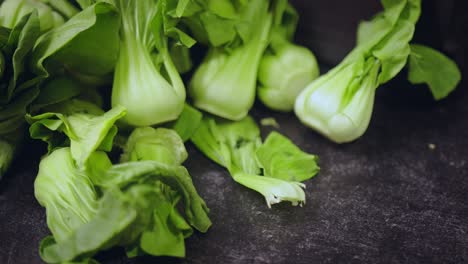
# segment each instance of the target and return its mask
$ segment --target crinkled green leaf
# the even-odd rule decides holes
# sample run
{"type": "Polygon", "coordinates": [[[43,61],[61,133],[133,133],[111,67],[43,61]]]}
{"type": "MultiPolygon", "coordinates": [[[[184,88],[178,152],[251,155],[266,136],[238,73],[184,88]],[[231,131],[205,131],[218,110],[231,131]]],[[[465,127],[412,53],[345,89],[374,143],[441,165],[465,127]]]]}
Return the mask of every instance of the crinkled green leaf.
{"type": "Polygon", "coordinates": [[[97,211],[87,222],[80,225],[64,241],[51,240],[41,243],[40,254],[42,259],[49,263],[60,263],[70,261],[81,258],[87,258],[93,255],[100,250],[104,250],[119,244],[130,243],[133,242],[125,239],[131,239],[135,240],[138,235],[138,231],[132,228],[138,217],[139,209],[143,212],[149,208],[139,208],[135,206],[138,202],[129,200],[132,198],[142,199],[143,198],[127,196],[118,190],[110,190],[100,199],[97,211]],[[126,231],[131,234],[125,234],[126,231]]]}
{"type": "Polygon", "coordinates": [[[302,152],[289,141],[281,136],[273,134],[267,140],[266,145],[262,145],[259,130],[253,119],[249,117],[237,122],[227,121],[217,121],[209,117],[205,117],[198,129],[191,139],[197,148],[209,158],[227,169],[235,181],[262,194],[265,198],[268,206],[283,201],[289,201],[294,205],[299,205],[305,203],[305,194],[303,190],[304,185],[295,181],[306,179],[317,173],[316,157],[302,152]],[[304,168],[291,166],[300,166],[311,161],[315,166],[308,165],[304,168]],[[275,166],[274,162],[282,158],[288,158],[275,166]],[[261,173],[261,167],[265,169],[262,177],[261,173]]]}
{"type": "Polygon", "coordinates": [[[211,223],[207,215],[208,209],[204,201],[198,194],[194,187],[190,176],[186,169],[182,166],[173,166],[154,161],[140,161],[138,162],[129,162],[113,166],[106,174],[98,175],[93,175],[93,182],[104,189],[116,186],[123,188],[130,186],[135,182],[142,182],[150,184],[157,182],[161,182],[169,186],[175,191],[181,195],[185,210],[184,210],[187,221],[199,231],[206,232],[211,223]]]}
{"type": "Polygon", "coordinates": [[[283,201],[290,201],[293,206],[297,206],[298,205],[302,206],[305,202],[306,197],[304,191],[305,185],[299,182],[287,181],[281,179],[242,173],[236,173],[232,175],[234,180],[239,183],[262,194],[264,197],[269,208],[274,204],[279,203],[283,201]]]}
{"type": "Polygon", "coordinates": [[[171,198],[163,192],[160,192],[154,210],[154,222],[151,228],[148,229],[143,232],[140,241],[140,246],[142,250],[148,254],[158,256],[185,257],[185,238],[189,237],[194,232],[190,226],[180,214],[176,208],[179,198],[171,198]]]}
{"type": "Polygon", "coordinates": [[[140,128],[136,128],[131,134],[128,139],[127,144],[121,157],[121,162],[148,160],[156,161],[170,165],[180,165],[187,159],[188,155],[183,142],[179,135],[174,130],[163,128],[142,127],[140,128]]]}
{"type": "Polygon", "coordinates": [[[237,168],[247,173],[256,174],[260,173],[260,169],[255,158],[255,151],[261,143],[260,132],[254,120],[250,117],[246,117],[240,121],[234,122],[220,120],[218,121],[210,117],[204,117],[198,129],[191,139],[198,149],[211,159],[220,165],[230,170],[237,168]]]}
{"type": "Polygon", "coordinates": [[[74,234],[76,229],[88,222],[93,218],[97,210],[97,202],[98,196],[90,179],[83,171],[79,170],[76,166],[69,148],[63,148],[55,151],[41,161],[39,167],[39,171],[34,184],[35,196],[37,200],[47,211],[47,224],[57,242],[62,242],[66,241],[74,234]]]}
{"type": "MultiPolygon", "coordinates": [[[[58,138],[58,142],[63,138],[62,133],[68,137],[70,144],[72,155],[79,167],[86,166],[86,163],[91,154],[98,149],[107,151],[111,150],[113,139],[117,132],[117,128],[114,124],[116,121],[125,115],[125,109],[121,107],[116,107],[101,115],[96,115],[80,112],[75,112],[68,115],[60,113],[47,113],[36,116],[28,116],[28,122],[31,123],[30,131],[31,137],[45,141],[49,144],[49,151],[57,146],[57,132],[59,133],[58,138]]],[[[59,146],[67,145],[63,141],[59,146]]],[[[87,111],[86,106],[82,111],[87,111]]]]}
{"type": "Polygon", "coordinates": [[[384,38],[388,35],[398,21],[405,8],[407,5],[408,0],[381,0],[382,4],[385,10],[375,16],[372,20],[368,21],[364,21],[359,24],[357,35],[357,40],[358,46],[365,46],[366,48],[371,47],[377,44],[384,38]]]}
{"type": "Polygon", "coordinates": [[[301,182],[311,178],[319,172],[319,168],[317,164],[318,157],[304,152],[287,138],[276,132],[272,132],[268,136],[263,144],[257,149],[256,156],[265,176],[281,179],[289,181],[301,182]]]}

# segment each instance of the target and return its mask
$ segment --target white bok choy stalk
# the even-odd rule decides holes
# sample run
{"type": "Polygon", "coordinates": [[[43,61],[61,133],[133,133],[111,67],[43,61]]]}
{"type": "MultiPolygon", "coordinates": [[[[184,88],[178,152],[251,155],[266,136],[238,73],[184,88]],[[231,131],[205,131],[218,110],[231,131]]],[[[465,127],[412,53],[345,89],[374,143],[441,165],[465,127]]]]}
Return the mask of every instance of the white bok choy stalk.
{"type": "Polygon", "coordinates": [[[168,45],[168,38],[165,33],[167,17],[166,16],[167,0],[142,0],[136,1],[112,0],[121,13],[122,20],[121,37],[121,46],[119,58],[116,66],[112,96],[112,106],[122,105],[129,111],[123,121],[129,125],[136,126],[150,126],[177,119],[183,109],[186,96],[184,84],[170,56],[168,45]]]}

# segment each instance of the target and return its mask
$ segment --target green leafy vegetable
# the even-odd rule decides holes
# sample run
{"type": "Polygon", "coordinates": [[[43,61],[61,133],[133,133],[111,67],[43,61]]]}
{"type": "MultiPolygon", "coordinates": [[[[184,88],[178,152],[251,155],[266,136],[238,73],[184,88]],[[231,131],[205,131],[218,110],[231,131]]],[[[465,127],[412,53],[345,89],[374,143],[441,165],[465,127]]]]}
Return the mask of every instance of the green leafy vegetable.
{"type": "Polygon", "coordinates": [[[191,106],[185,103],[184,109],[178,119],[170,125],[170,128],[174,129],[179,135],[184,142],[190,139],[193,134],[198,128],[203,118],[203,114],[199,111],[191,106]]]}
{"type": "Polygon", "coordinates": [[[94,104],[76,99],[71,99],[67,101],[45,106],[44,109],[57,111],[27,118],[31,124],[31,136],[48,142],[51,147],[50,155],[42,160],[35,186],[37,200],[47,209],[48,224],[54,236],[43,239],[41,244],[40,253],[43,260],[49,263],[90,261],[97,252],[116,246],[126,247],[129,256],[144,254],[185,257],[185,239],[193,233],[192,226],[205,233],[211,224],[207,214],[209,209],[196,191],[187,170],[180,164],[188,157],[182,140],[173,129],[144,127],[135,129],[130,136],[124,149],[121,164],[113,165],[104,151],[111,151],[113,138],[117,132],[114,123],[126,113],[122,107],[116,107],[105,113],[94,104]],[[180,203],[184,206],[183,214],[178,210],[180,203]],[[55,178],[62,180],[50,183],[55,178]]]}
{"type": "Polygon", "coordinates": [[[39,0],[41,1],[48,4],[66,17],[70,18],[79,13],[79,11],[74,5],[73,1],[67,0],[39,0]]]}
{"type": "Polygon", "coordinates": [[[129,137],[121,159],[122,162],[147,160],[151,160],[170,165],[180,165],[187,159],[188,155],[183,142],[177,133],[173,130],[162,128],[155,129],[150,127],[142,127],[140,128],[136,128],[129,137]]]}
{"type": "Polygon", "coordinates": [[[126,1],[122,0],[112,0],[121,13],[122,21],[121,37],[120,41],[121,45],[120,53],[115,72],[112,96],[112,106],[122,105],[127,108],[128,113],[124,120],[127,124],[135,126],[150,126],[177,119],[183,109],[186,95],[184,84],[170,55],[168,39],[171,36],[187,46],[193,45],[193,40],[175,27],[175,23],[167,14],[169,6],[171,1],[165,0],[126,1]]]}
{"type": "Polygon", "coordinates": [[[98,206],[97,202],[98,196],[93,184],[87,175],[76,167],[69,148],[63,148],[55,151],[41,161],[38,174],[34,185],[36,200],[47,209],[47,224],[57,242],[62,242],[67,240],[69,236],[73,234],[76,229],[91,220],[98,210],[98,206]]]}
{"type": "Polygon", "coordinates": [[[208,209],[205,203],[197,193],[186,169],[179,165],[187,155],[182,141],[174,131],[167,129],[155,129],[147,127],[138,129],[131,135],[125,152],[130,162],[117,165],[112,165],[105,152],[93,152],[86,161],[86,170],[77,164],[70,148],[57,149],[41,161],[39,173],[35,183],[36,198],[47,210],[48,223],[53,235],[44,239],[41,244],[40,253],[43,260],[49,263],[56,263],[88,260],[99,251],[116,246],[126,247],[129,255],[149,254],[182,257],[186,256],[184,240],[193,233],[191,225],[204,233],[212,225],[207,215],[208,209]],[[178,209],[179,202],[183,203],[185,209],[183,215],[178,209]],[[170,155],[175,158],[166,163],[167,157],[156,154],[170,155]],[[145,143],[151,146],[142,151],[141,146],[145,143]]]}
{"type": "MultiPolygon", "coordinates": [[[[185,257],[185,246],[184,239],[188,237],[193,233],[192,229],[181,214],[177,211],[177,206],[180,200],[180,195],[162,182],[161,184],[155,184],[155,188],[160,190],[158,199],[154,211],[154,226],[150,229],[145,231],[142,235],[140,244],[141,250],[152,255],[163,255],[181,257],[185,257]]],[[[136,161],[155,161],[159,163],[171,166],[177,166],[184,162],[188,155],[186,151],[182,140],[174,130],[162,128],[155,129],[150,127],[136,128],[130,136],[121,159],[122,162],[136,161]]],[[[135,254],[135,252],[130,252],[130,254],[135,254]]]]}
{"type": "MultiPolygon", "coordinates": [[[[380,85],[387,82],[400,72],[406,64],[411,52],[410,42],[413,37],[415,25],[419,18],[421,10],[421,0],[400,0],[396,1],[382,1],[385,10],[370,21],[361,23],[358,30],[358,44],[340,64],[313,82],[300,94],[295,103],[295,113],[303,123],[332,140],[338,143],[350,142],[362,136],[367,129],[370,121],[374,103],[375,89],[380,85]]],[[[417,53],[419,49],[417,45],[412,61],[410,64],[410,80],[419,83],[426,82],[431,84],[433,91],[441,92],[437,96],[442,97],[455,87],[459,76],[455,66],[447,58],[443,59],[432,52],[421,52],[420,58],[430,56],[436,61],[441,61],[450,69],[440,73],[438,79],[446,79],[447,83],[442,86],[437,85],[433,77],[422,72],[421,68],[414,68],[418,58],[417,53]]]]}
{"type": "MultiPolygon", "coordinates": [[[[9,167],[11,162],[22,142],[25,130],[25,123],[24,116],[26,113],[28,105],[36,98],[39,92],[36,86],[37,82],[29,73],[25,65],[25,61],[40,33],[39,20],[36,12],[21,17],[12,29],[0,27],[0,130],[0,140],[2,147],[0,151],[0,179],[9,167]]],[[[3,5],[0,10],[5,8],[3,5]]]]}
{"type": "Polygon", "coordinates": [[[340,143],[352,141],[359,137],[366,131],[371,118],[375,94],[375,90],[378,85],[378,73],[380,69],[380,64],[377,60],[371,59],[366,62],[361,60],[345,66],[334,69],[314,82],[303,91],[297,99],[295,111],[300,120],[334,142],[340,143]]]}
{"type": "Polygon", "coordinates": [[[317,158],[301,151],[286,138],[276,133],[271,134],[262,145],[259,128],[249,116],[237,122],[219,121],[206,116],[198,129],[191,139],[198,149],[211,159],[228,170],[235,181],[262,194],[265,198],[268,206],[283,201],[289,201],[294,205],[305,203],[304,184],[297,181],[306,180],[316,175],[319,169],[316,163],[317,158]],[[294,165],[305,165],[305,167],[299,168],[294,165]],[[286,158],[278,163],[281,158],[286,158]]]}
{"type": "MultiPolygon", "coordinates": [[[[269,6],[269,2],[265,0],[255,0],[242,3],[238,13],[240,23],[227,29],[235,30],[234,38],[227,47],[216,47],[217,42],[212,47],[203,61],[194,74],[189,86],[189,92],[196,107],[218,116],[232,120],[240,120],[245,117],[254,103],[258,68],[264,51],[267,47],[272,23],[272,15],[268,12],[269,6]]],[[[217,33],[219,30],[211,29],[217,33]]],[[[228,38],[232,38],[231,33],[228,38]]]]}
{"type": "Polygon", "coordinates": [[[57,12],[50,6],[40,1],[34,0],[6,0],[1,4],[0,9],[0,25],[4,27],[10,28],[14,28],[21,19],[25,16],[35,11],[37,12],[40,23],[40,27],[42,32],[44,32],[63,24],[65,20],[62,15],[57,12]]]}
{"type": "Polygon", "coordinates": [[[55,28],[41,36],[35,45],[32,54],[32,65],[34,72],[42,78],[46,78],[55,73],[66,71],[87,76],[105,76],[113,71],[118,58],[119,44],[119,30],[120,20],[117,10],[112,5],[102,2],[98,2],[75,15],[63,25],[55,28]]]}
{"type": "Polygon", "coordinates": [[[417,84],[426,83],[429,87],[435,99],[439,100],[444,98],[457,87],[461,79],[461,73],[457,66],[453,61],[443,54],[429,47],[413,44],[411,47],[411,54],[409,58],[409,67],[408,80],[413,84],[417,84]]]}
{"type": "Polygon", "coordinates": [[[173,16],[183,18],[182,22],[187,26],[198,41],[206,45],[217,47],[224,45],[228,45],[233,42],[236,37],[237,33],[236,25],[240,24],[240,18],[239,9],[246,5],[246,1],[239,1],[235,2],[230,0],[220,0],[216,1],[208,0],[187,0],[183,1],[178,1],[176,8],[172,10],[173,16]]]}
{"type": "Polygon", "coordinates": [[[263,144],[257,149],[256,154],[259,164],[262,169],[265,176],[291,181],[295,181],[302,182],[316,175],[319,171],[319,167],[317,166],[318,158],[317,156],[306,153],[301,150],[287,138],[276,132],[271,132],[263,144]]]}
{"type": "Polygon", "coordinates": [[[161,181],[181,194],[183,202],[185,205],[185,213],[189,223],[200,231],[205,232],[210,227],[211,223],[207,216],[208,209],[205,203],[197,193],[194,187],[191,179],[186,169],[182,166],[172,166],[154,161],[142,161],[138,162],[132,162],[115,165],[105,174],[101,175],[94,175],[93,182],[106,189],[116,185],[121,188],[125,188],[136,182],[146,182],[150,184],[161,181]]]}
{"type": "Polygon", "coordinates": [[[261,60],[258,75],[259,86],[257,92],[259,98],[268,108],[279,111],[292,111],[297,97],[302,90],[315,79],[319,76],[319,69],[317,61],[314,55],[306,48],[292,43],[291,40],[295,30],[298,18],[297,12],[294,9],[286,0],[276,0],[274,7],[274,19],[271,40],[269,46],[261,60]]]}
{"type": "MultiPolygon", "coordinates": [[[[91,104],[80,101],[75,101],[82,109],[73,108],[72,113],[66,113],[71,110],[64,109],[62,113],[46,113],[36,116],[28,116],[28,121],[31,123],[30,132],[32,138],[41,139],[49,144],[49,151],[57,147],[65,146],[70,144],[71,152],[74,159],[79,167],[83,167],[93,152],[99,149],[107,151],[111,151],[113,139],[117,132],[117,128],[114,124],[117,120],[123,117],[126,113],[124,107],[117,107],[101,115],[95,115],[102,110],[91,104]],[[56,135],[57,132],[66,134],[66,138],[62,134],[56,135]]],[[[68,107],[73,104],[67,103],[68,107]]]]}

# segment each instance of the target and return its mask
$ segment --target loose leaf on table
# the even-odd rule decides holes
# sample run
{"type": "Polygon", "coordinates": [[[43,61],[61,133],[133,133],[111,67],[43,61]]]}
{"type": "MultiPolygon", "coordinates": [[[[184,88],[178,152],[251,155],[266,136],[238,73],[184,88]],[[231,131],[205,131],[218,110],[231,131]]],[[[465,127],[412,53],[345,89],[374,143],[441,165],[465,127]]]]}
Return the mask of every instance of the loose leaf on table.
{"type": "Polygon", "coordinates": [[[256,156],[265,176],[291,181],[301,182],[311,178],[319,172],[318,161],[318,157],[304,152],[284,136],[276,132],[272,132],[268,136],[263,144],[256,150],[256,156]]]}
{"type": "Polygon", "coordinates": [[[315,156],[301,152],[297,147],[293,147],[291,142],[278,134],[274,133],[262,144],[259,128],[250,116],[236,122],[216,119],[209,117],[204,117],[203,121],[191,139],[197,148],[209,158],[227,169],[235,181],[262,194],[265,198],[268,206],[283,201],[289,201],[294,205],[302,205],[305,201],[304,184],[296,181],[308,179],[318,173],[315,156]],[[286,162],[282,162],[278,164],[273,164],[278,157],[283,157],[291,155],[286,162]],[[291,167],[302,165],[307,162],[311,162],[305,168],[291,167]],[[262,177],[262,168],[264,168],[262,177]]]}

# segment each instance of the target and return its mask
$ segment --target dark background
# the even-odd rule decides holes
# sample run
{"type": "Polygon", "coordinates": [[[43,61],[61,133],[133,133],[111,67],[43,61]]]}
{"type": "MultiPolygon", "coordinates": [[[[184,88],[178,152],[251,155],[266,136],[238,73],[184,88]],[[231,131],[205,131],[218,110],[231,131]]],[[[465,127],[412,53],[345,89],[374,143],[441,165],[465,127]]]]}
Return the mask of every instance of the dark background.
{"type": "MultiPolygon", "coordinates": [[[[280,130],[305,150],[320,155],[322,170],[318,176],[306,182],[307,204],[302,208],[281,204],[268,209],[262,196],[233,182],[226,171],[208,160],[189,144],[190,158],[186,164],[200,193],[211,209],[212,227],[207,234],[197,233],[186,241],[187,255],[186,260],[146,257],[127,260],[119,249],[99,254],[98,259],[104,263],[355,263],[468,263],[468,96],[466,80],[462,81],[457,91],[441,102],[434,102],[426,87],[408,85],[405,70],[396,79],[378,89],[372,121],[366,134],[356,142],[344,145],[333,144],[300,124],[293,114],[274,114],[258,103],[253,111],[254,118],[275,117],[281,126],[280,130]],[[429,144],[435,144],[435,149],[429,148],[429,144]]],[[[40,155],[46,150],[41,143],[31,142],[14,164],[12,170],[0,184],[0,264],[30,264],[41,263],[37,250],[39,242],[48,232],[45,220],[45,211],[34,199],[33,186],[40,155]]],[[[296,41],[311,48],[325,67],[334,65],[353,47],[357,22],[369,18],[380,9],[379,0],[339,0],[313,1],[293,0],[301,15],[301,20],[296,41]]],[[[456,60],[467,78],[466,54],[468,27],[467,5],[465,0],[439,1],[425,0],[423,14],[417,29],[415,41],[438,48],[456,60]]],[[[265,134],[269,128],[262,128],[265,134]]]]}

